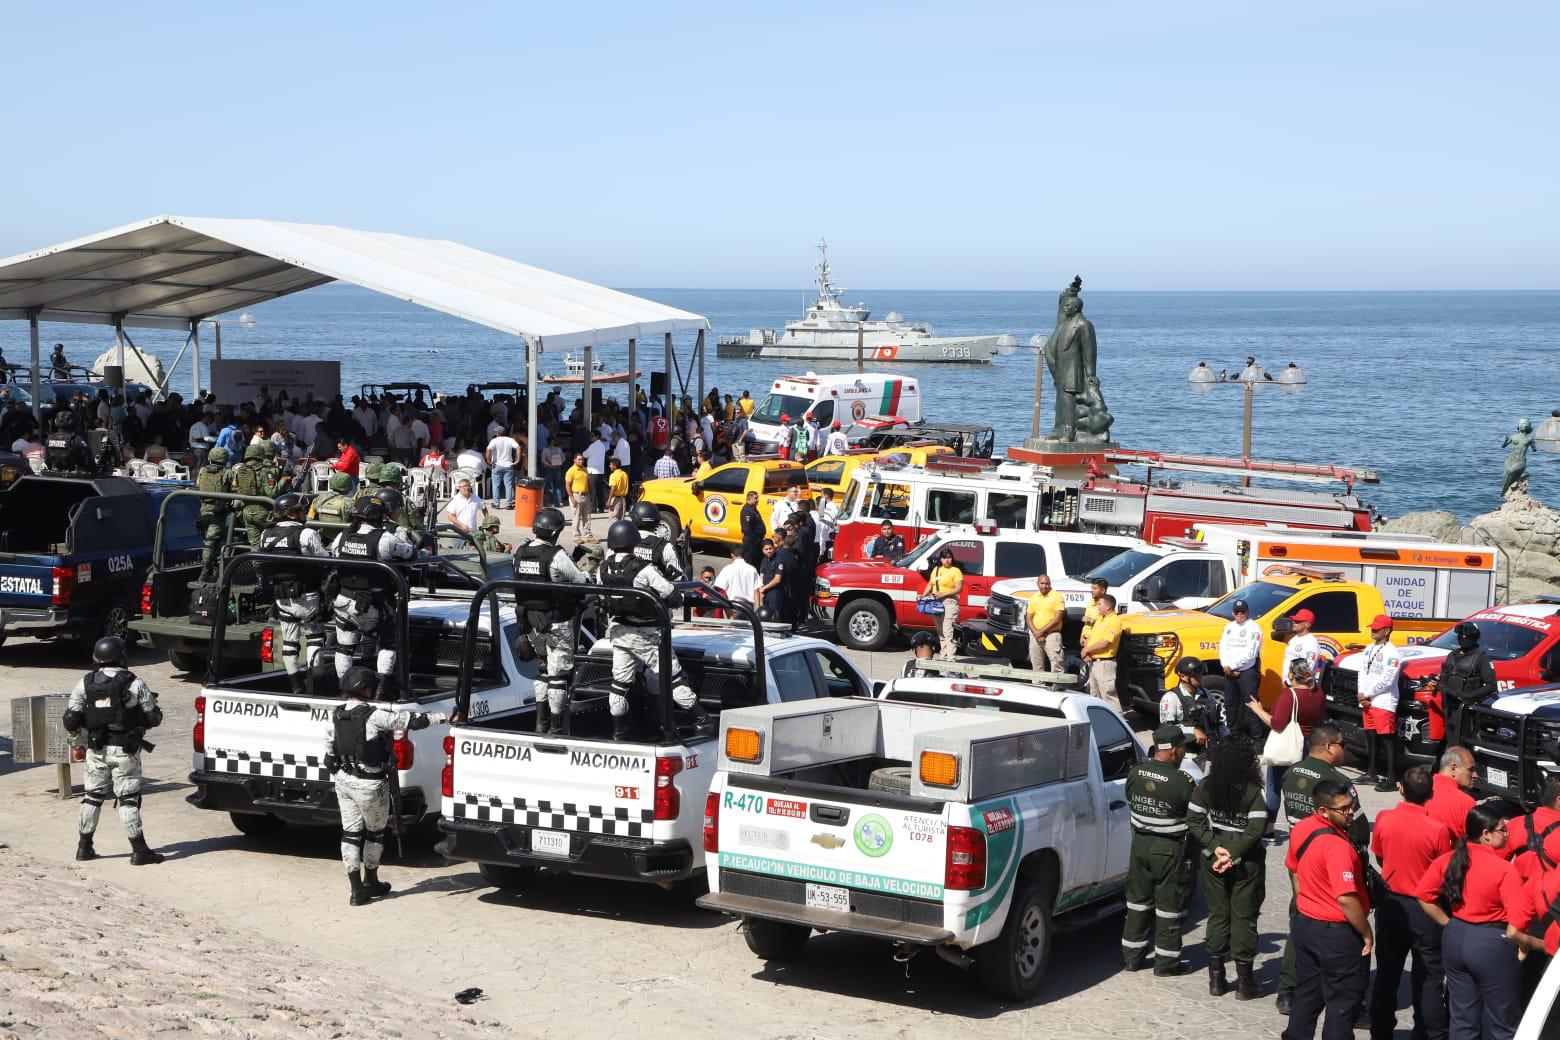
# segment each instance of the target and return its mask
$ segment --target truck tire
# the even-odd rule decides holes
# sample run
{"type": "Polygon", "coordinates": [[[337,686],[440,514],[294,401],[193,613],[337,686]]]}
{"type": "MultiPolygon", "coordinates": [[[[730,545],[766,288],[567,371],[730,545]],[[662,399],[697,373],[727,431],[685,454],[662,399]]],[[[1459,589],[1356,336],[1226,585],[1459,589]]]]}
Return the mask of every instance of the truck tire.
{"type": "Polygon", "coordinates": [[[889,607],[876,600],[868,598],[859,598],[852,601],[839,612],[836,623],[837,635],[843,644],[852,649],[871,652],[882,650],[895,630],[894,620],[889,607]]]}
{"type": "Polygon", "coordinates": [[[480,863],[479,871],[483,879],[490,884],[505,891],[517,891],[529,885],[537,875],[537,868],[533,866],[514,866],[480,863]]]}
{"type": "Polygon", "coordinates": [[[129,627],[130,621],[136,617],[139,611],[139,599],[134,591],[124,588],[110,590],[108,604],[101,619],[98,633],[91,641],[110,636],[117,636],[123,640],[127,649],[135,646],[139,634],[129,627]]]}
{"type": "Polygon", "coordinates": [[[246,836],[257,838],[271,838],[281,833],[286,827],[285,821],[271,814],[240,813],[232,812],[230,818],[235,828],[246,836]]]}
{"type": "Polygon", "coordinates": [[[744,917],[742,930],[749,949],[761,959],[784,961],[800,956],[812,930],[809,926],[749,917],[744,917]]]}
{"type": "Polygon", "coordinates": [[[888,766],[873,770],[868,779],[868,790],[907,795],[911,793],[912,776],[910,766],[888,766]]]}
{"type": "Polygon", "coordinates": [[[205,667],[206,657],[197,653],[178,651],[169,651],[169,659],[174,668],[180,671],[188,673],[194,673],[205,667]]]}
{"type": "Polygon", "coordinates": [[[1039,992],[1054,937],[1052,914],[1053,895],[1046,887],[1021,877],[1017,882],[1006,922],[999,936],[976,948],[974,969],[983,988],[996,997],[1009,1000],[1027,1002],[1039,992]]]}
{"type": "Polygon", "coordinates": [[[673,510],[665,508],[659,508],[660,520],[654,533],[667,540],[674,541],[680,536],[682,528],[678,514],[673,510]]]}

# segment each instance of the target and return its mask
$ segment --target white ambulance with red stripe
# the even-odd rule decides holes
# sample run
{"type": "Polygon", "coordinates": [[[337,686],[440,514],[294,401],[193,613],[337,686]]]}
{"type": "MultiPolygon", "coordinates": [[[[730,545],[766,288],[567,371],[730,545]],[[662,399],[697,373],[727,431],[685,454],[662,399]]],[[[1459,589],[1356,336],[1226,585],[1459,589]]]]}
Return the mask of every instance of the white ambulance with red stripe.
{"type": "Polygon", "coordinates": [[[868,427],[860,426],[863,420],[877,416],[893,416],[913,422],[922,420],[922,401],[917,380],[902,376],[870,373],[825,375],[809,372],[803,376],[783,376],[773,382],[771,389],[759,402],[749,417],[749,436],[753,450],[764,453],[777,451],[782,422],[788,416],[794,427],[810,415],[826,435],[836,420],[849,438],[857,440],[866,435],[868,427]]]}

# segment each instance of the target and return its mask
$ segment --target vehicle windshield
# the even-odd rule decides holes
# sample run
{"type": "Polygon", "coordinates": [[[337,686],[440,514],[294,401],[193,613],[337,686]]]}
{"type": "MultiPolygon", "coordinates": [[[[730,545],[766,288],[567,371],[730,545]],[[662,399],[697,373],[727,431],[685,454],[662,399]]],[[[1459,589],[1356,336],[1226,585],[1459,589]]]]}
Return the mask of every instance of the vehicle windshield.
{"type": "Polygon", "coordinates": [[[1112,588],[1123,586],[1148,566],[1162,558],[1160,554],[1142,550],[1127,550],[1089,571],[1082,579],[1089,582],[1104,580],[1112,588]]]}
{"type": "Polygon", "coordinates": [[[1206,613],[1227,620],[1233,620],[1233,604],[1238,600],[1245,600],[1249,607],[1251,618],[1258,619],[1266,616],[1272,609],[1295,593],[1295,589],[1287,586],[1264,582],[1257,582],[1238,589],[1205,609],[1206,613]]]}
{"type": "MultiPolygon", "coordinates": [[[[1527,655],[1546,637],[1548,633],[1518,625],[1487,619],[1480,619],[1475,622],[1480,632],[1480,644],[1491,661],[1507,661],[1519,659],[1527,655]]],[[[1459,646],[1453,626],[1427,645],[1450,652],[1459,646]]]]}
{"type": "Polygon", "coordinates": [[[782,415],[788,415],[795,421],[799,421],[803,414],[812,403],[808,398],[771,392],[764,397],[755,409],[750,418],[750,422],[774,425],[779,425],[782,415]]]}
{"type": "Polygon", "coordinates": [[[925,539],[907,554],[893,562],[896,567],[908,569],[914,569],[928,558],[935,548],[940,546],[945,540],[940,532],[939,534],[925,539]]]}
{"type": "Polygon", "coordinates": [[[32,401],[31,394],[20,386],[13,384],[0,386],[0,402],[8,403],[12,401],[18,401],[24,405],[30,406],[32,401]]]}

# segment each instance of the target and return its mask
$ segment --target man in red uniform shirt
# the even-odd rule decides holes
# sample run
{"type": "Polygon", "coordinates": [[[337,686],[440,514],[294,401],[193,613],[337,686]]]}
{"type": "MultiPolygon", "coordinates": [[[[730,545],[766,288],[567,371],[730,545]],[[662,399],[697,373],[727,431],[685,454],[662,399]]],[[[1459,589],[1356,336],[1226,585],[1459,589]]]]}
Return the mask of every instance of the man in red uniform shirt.
{"type": "Polygon", "coordinates": [[[1439,771],[1433,778],[1433,792],[1426,806],[1429,815],[1447,825],[1454,840],[1463,836],[1465,832],[1467,814],[1476,802],[1466,791],[1473,786],[1475,775],[1475,763],[1471,752],[1460,746],[1454,746],[1445,750],[1439,761],[1439,771]]]}
{"type": "Polygon", "coordinates": [[[1532,813],[1512,817],[1508,824],[1509,833],[1507,849],[1512,853],[1510,858],[1525,882],[1531,882],[1540,875],[1560,869],[1560,777],[1550,777],[1541,788],[1537,806],[1532,813]],[[1530,833],[1534,848],[1528,849],[1530,833]]]}
{"type": "Polygon", "coordinates": [[[359,475],[360,461],[360,456],[349,440],[345,437],[338,439],[338,457],[330,466],[331,470],[348,474],[356,482],[359,475]]]}
{"type": "Polygon", "coordinates": [[[1310,1040],[1325,1007],[1322,1040],[1349,1040],[1369,982],[1370,956],[1374,941],[1369,919],[1370,903],[1364,887],[1364,868],[1347,835],[1355,811],[1354,800],[1348,785],[1325,779],[1314,786],[1315,814],[1297,824],[1291,832],[1286,864],[1296,891],[1297,914],[1292,925],[1297,978],[1289,1021],[1281,1036],[1286,1040],[1310,1040]]]}
{"type": "Polygon", "coordinates": [[[1376,951],[1377,969],[1370,1002],[1372,1040],[1391,1040],[1394,1034],[1397,991],[1405,959],[1412,955],[1411,990],[1415,1036],[1428,1040],[1446,1040],[1449,1023],[1442,993],[1444,981],[1440,950],[1442,929],[1425,914],[1415,895],[1420,879],[1435,857],[1452,850],[1452,836],[1445,824],[1429,816],[1425,806],[1432,794],[1432,776],[1427,766],[1416,766],[1406,770],[1399,786],[1404,801],[1399,805],[1376,816],[1371,845],[1389,893],[1386,902],[1375,908],[1378,943],[1376,951]]]}

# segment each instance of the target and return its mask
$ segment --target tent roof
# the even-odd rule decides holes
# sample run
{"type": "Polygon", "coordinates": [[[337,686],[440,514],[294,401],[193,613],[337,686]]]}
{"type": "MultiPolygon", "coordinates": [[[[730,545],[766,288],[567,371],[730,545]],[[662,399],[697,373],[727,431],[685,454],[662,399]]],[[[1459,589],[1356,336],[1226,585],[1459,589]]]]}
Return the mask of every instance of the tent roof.
{"type": "Polygon", "coordinates": [[[220,219],[162,216],[0,261],[0,319],[26,319],[36,308],[39,320],[123,325],[143,328],[188,329],[190,322],[340,280],[512,334],[531,337],[557,349],[710,327],[707,318],[449,242],[321,225],[287,223],[256,219],[220,219]]]}

